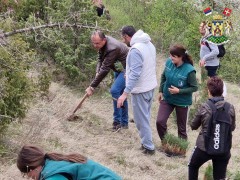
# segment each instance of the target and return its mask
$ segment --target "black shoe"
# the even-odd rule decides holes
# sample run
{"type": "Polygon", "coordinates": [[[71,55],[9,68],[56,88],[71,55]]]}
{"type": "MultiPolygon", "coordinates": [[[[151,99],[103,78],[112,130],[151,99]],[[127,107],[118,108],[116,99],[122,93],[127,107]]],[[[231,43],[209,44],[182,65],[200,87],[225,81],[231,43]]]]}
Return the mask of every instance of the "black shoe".
{"type": "Polygon", "coordinates": [[[165,151],[162,146],[157,149],[159,152],[165,153],[165,151]]]}
{"type": "Polygon", "coordinates": [[[121,127],[120,123],[116,122],[113,122],[113,125],[112,130],[114,131],[118,131],[121,127]]]}
{"type": "Polygon", "coordinates": [[[151,150],[147,149],[144,147],[143,146],[144,150],[143,149],[142,153],[147,155],[151,155],[155,154],[155,150],[151,150]]]}
{"type": "Polygon", "coordinates": [[[184,158],[187,156],[184,154],[177,154],[165,151],[165,153],[164,154],[168,157],[175,157],[184,158]]]}
{"type": "Polygon", "coordinates": [[[121,125],[121,128],[124,129],[128,129],[128,125],[121,125]]]}
{"type": "Polygon", "coordinates": [[[143,144],[141,144],[141,148],[140,146],[139,150],[143,150],[142,151],[146,149],[144,148],[143,144]]]}

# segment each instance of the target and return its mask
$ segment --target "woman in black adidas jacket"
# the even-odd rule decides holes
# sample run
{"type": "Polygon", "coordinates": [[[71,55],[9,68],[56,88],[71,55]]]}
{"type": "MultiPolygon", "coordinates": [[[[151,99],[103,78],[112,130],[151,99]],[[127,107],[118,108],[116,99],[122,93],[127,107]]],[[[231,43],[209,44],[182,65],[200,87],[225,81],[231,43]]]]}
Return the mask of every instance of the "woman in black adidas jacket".
{"type": "MultiPolygon", "coordinates": [[[[231,156],[230,151],[227,154],[219,156],[214,155],[210,155],[206,152],[204,140],[204,133],[206,133],[208,125],[208,122],[212,115],[212,111],[208,104],[207,103],[203,103],[196,114],[190,125],[193,131],[194,130],[198,129],[201,125],[202,128],[199,134],[196,142],[196,146],[194,147],[192,155],[190,161],[188,165],[189,169],[188,174],[189,180],[197,180],[198,178],[198,173],[199,169],[203,164],[209,160],[212,160],[213,166],[213,174],[214,180],[218,180],[226,178],[226,173],[228,162],[231,156]]],[[[208,80],[207,85],[209,97],[209,101],[210,100],[215,104],[217,108],[223,107],[224,103],[225,103],[224,99],[222,95],[223,91],[223,81],[219,78],[215,76],[208,80]]],[[[235,110],[233,105],[230,105],[229,113],[232,126],[231,129],[234,130],[236,126],[235,121],[235,110]]]]}

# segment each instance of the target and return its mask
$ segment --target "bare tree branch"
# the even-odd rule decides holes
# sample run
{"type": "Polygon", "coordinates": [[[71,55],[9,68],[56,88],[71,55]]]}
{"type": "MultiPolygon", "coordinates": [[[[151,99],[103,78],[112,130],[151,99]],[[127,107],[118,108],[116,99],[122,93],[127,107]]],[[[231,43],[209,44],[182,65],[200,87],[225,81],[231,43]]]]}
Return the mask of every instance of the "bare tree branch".
{"type": "MultiPolygon", "coordinates": [[[[1,38],[10,36],[20,33],[22,33],[30,31],[35,31],[39,29],[46,28],[60,27],[63,28],[78,28],[83,29],[81,28],[94,29],[99,29],[99,27],[95,26],[91,26],[79,24],[75,24],[61,23],[52,23],[50,24],[46,24],[38,26],[33,27],[29,27],[21,29],[18,29],[10,32],[2,33],[0,35],[1,38]]],[[[113,32],[107,29],[100,29],[108,32],[113,32]]]]}

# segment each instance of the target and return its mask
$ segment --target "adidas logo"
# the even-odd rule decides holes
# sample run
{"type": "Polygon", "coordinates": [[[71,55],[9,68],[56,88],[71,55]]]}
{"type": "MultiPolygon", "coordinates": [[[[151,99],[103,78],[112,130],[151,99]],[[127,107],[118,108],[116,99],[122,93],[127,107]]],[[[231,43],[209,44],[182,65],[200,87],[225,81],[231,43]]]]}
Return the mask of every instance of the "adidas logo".
{"type": "Polygon", "coordinates": [[[216,124],[215,132],[214,135],[215,135],[214,138],[214,149],[219,149],[220,137],[220,124],[216,124]]]}

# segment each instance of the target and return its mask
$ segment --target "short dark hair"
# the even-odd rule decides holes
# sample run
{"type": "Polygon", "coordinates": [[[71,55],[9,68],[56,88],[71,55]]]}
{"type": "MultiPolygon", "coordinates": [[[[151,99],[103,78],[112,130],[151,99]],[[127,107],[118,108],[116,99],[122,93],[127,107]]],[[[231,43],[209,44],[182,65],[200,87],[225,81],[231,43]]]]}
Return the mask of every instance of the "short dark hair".
{"type": "Polygon", "coordinates": [[[223,92],[223,82],[219,77],[215,76],[211,77],[210,79],[208,79],[207,83],[207,87],[211,95],[214,97],[222,96],[223,92]]]}
{"type": "Polygon", "coordinates": [[[102,40],[106,38],[105,34],[101,31],[99,30],[95,30],[94,32],[93,30],[91,37],[98,35],[102,40]]]}
{"type": "Polygon", "coordinates": [[[136,32],[135,28],[132,26],[124,26],[121,30],[122,35],[129,35],[127,36],[132,37],[136,32]]]}

